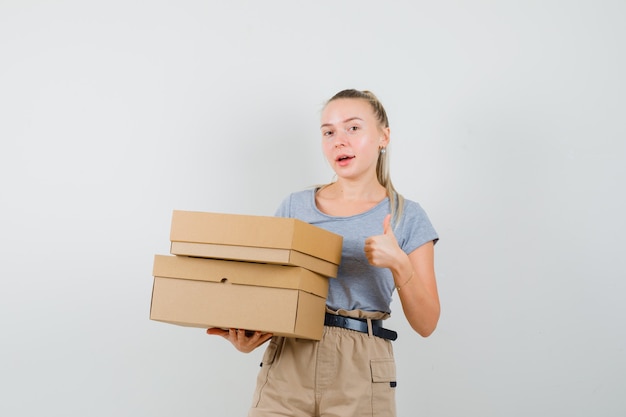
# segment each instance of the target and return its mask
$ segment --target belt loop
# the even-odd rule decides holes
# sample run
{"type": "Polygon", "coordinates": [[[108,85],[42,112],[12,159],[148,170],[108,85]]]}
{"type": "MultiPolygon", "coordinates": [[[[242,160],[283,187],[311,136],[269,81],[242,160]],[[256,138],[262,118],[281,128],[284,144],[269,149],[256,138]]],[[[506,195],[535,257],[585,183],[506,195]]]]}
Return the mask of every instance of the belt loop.
{"type": "Polygon", "coordinates": [[[372,320],[369,318],[367,318],[367,321],[368,335],[370,338],[374,336],[373,334],[372,325],[372,320]]]}

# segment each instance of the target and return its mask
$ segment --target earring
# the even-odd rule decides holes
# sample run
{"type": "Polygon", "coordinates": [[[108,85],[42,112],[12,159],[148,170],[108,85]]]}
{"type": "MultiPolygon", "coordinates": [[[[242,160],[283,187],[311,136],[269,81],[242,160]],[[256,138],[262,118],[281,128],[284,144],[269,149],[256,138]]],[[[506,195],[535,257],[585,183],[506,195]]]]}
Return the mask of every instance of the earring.
{"type": "Polygon", "coordinates": [[[381,154],[385,154],[386,152],[386,148],[381,148],[380,151],[381,154]]]}

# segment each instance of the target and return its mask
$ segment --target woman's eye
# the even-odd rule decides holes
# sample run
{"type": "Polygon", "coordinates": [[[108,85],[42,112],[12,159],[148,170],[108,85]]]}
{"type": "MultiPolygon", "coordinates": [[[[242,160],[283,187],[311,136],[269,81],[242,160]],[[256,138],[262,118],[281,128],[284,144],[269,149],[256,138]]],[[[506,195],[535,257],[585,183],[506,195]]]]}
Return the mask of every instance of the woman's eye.
{"type": "Polygon", "coordinates": [[[347,130],[352,131],[357,131],[359,129],[358,126],[352,126],[347,130]]]}

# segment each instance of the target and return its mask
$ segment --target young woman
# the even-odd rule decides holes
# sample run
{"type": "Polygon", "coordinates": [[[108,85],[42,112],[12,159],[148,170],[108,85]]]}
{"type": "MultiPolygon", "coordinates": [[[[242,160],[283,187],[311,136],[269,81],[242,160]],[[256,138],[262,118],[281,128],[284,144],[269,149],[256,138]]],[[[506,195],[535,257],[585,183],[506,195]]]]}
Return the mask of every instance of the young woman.
{"type": "Polygon", "coordinates": [[[319,341],[277,337],[257,332],[251,334],[241,330],[208,329],[208,333],[222,335],[240,351],[249,352],[272,338],[264,356],[249,416],[395,416],[395,364],[391,342],[397,334],[383,327],[382,320],[389,317],[392,294],[397,291],[407,320],[415,331],[425,337],[433,332],[439,319],[440,307],[434,269],[434,245],[439,238],[426,214],[418,203],[403,198],[394,188],[390,179],[387,148],[390,141],[390,128],[385,110],[375,95],[368,91],[345,90],[336,94],[326,103],[321,116],[322,149],[336,176],[336,181],[326,185],[293,193],[284,200],[277,211],[276,216],[297,218],[343,236],[342,259],[336,280],[331,278],[323,338],[319,341]]]}

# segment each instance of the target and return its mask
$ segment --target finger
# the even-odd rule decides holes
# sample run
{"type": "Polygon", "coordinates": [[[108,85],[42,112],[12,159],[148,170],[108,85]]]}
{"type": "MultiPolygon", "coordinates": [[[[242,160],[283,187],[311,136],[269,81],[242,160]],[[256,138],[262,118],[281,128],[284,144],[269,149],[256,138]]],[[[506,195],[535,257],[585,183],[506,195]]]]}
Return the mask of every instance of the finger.
{"type": "Polygon", "coordinates": [[[386,234],[392,233],[391,222],[391,214],[389,214],[384,218],[383,225],[383,233],[386,234]]]}
{"type": "Polygon", "coordinates": [[[251,338],[255,340],[255,341],[261,339],[269,334],[270,338],[272,334],[270,333],[265,333],[261,331],[255,331],[251,337],[251,338]]]}
{"type": "Polygon", "coordinates": [[[228,331],[220,328],[210,328],[206,330],[206,333],[210,335],[226,336],[228,335],[228,331]]]}
{"type": "Polygon", "coordinates": [[[241,329],[236,329],[236,336],[238,341],[241,342],[245,340],[246,339],[245,330],[241,329]]]}
{"type": "Polygon", "coordinates": [[[250,337],[255,333],[248,330],[242,329],[237,329],[237,337],[239,342],[242,343],[248,343],[250,338],[250,337]]]}
{"type": "Polygon", "coordinates": [[[258,345],[261,345],[273,337],[273,334],[269,333],[262,333],[264,334],[260,334],[258,345]]]}
{"type": "Polygon", "coordinates": [[[227,331],[229,332],[228,337],[232,342],[235,342],[237,339],[237,329],[231,328],[227,331]]]}
{"type": "Polygon", "coordinates": [[[255,348],[261,345],[271,338],[274,335],[270,333],[265,333],[258,331],[256,331],[253,336],[251,336],[249,340],[249,344],[255,348]]]}

